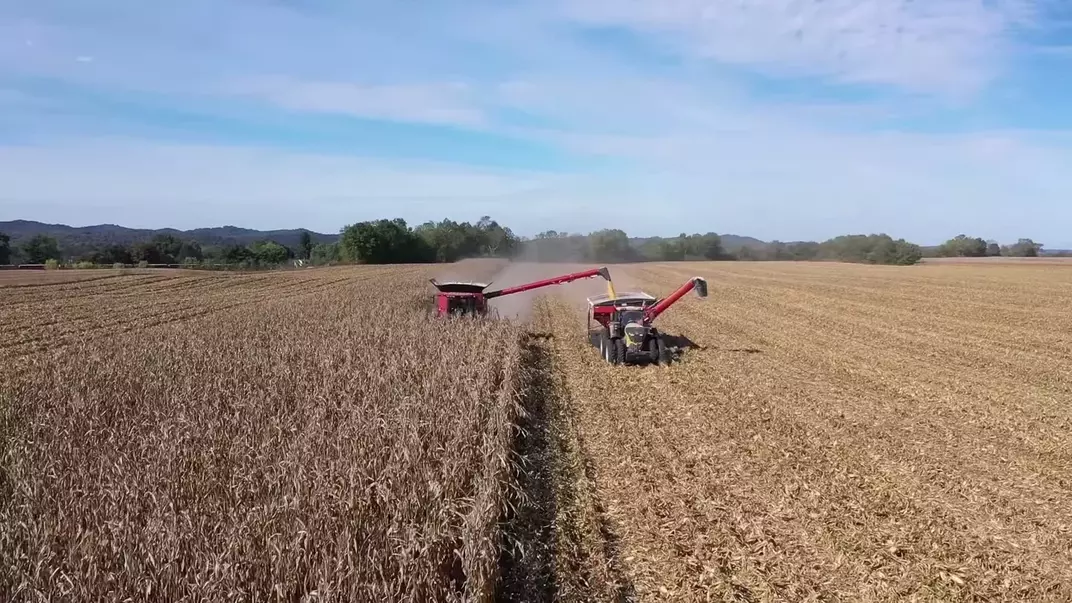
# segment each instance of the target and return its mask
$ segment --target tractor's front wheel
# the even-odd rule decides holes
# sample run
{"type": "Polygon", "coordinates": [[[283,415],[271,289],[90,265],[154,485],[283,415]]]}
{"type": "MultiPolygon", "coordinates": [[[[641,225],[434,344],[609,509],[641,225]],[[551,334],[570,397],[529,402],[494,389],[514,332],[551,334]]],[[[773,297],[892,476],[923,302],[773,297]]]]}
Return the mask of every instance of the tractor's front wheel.
{"type": "Polygon", "coordinates": [[[625,341],[620,338],[613,340],[614,346],[614,358],[612,361],[613,364],[626,364],[626,348],[625,341]]]}
{"type": "Polygon", "coordinates": [[[622,363],[622,354],[618,351],[622,349],[622,339],[607,339],[607,362],[613,365],[620,364],[622,363]]]}
{"type": "Polygon", "coordinates": [[[656,338],[655,343],[657,358],[657,363],[661,366],[668,366],[671,362],[671,358],[669,350],[667,350],[663,338],[660,336],[656,338]]]}
{"type": "Polygon", "coordinates": [[[601,334],[600,345],[600,352],[603,359],[609,363],[614,364],[615,355],[614,340],[610,338],[609,334],[605,331],[601,334]]]}

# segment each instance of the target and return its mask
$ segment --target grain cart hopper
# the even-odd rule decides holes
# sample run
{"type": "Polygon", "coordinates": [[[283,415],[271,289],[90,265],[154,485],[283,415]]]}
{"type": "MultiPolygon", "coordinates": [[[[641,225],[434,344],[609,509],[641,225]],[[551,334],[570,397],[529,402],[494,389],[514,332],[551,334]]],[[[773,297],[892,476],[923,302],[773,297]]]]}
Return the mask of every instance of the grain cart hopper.
{"type": "Polygon", "coordinates": [[[567,283],[576,280],[600,276],[609,282],[610,275],[606,266],[601,268],[568,274],[493,291],[485,291],[490,283],[452,281],[440,283],[433,278],[429,281],[438,289],[434,299],[437,315],[471,315],[484,316],[488,314],[487,300],[548,286],[567,283]]]}
{"type": "Polygon", "coordinates": [[[699,298],[707,298],[707,282],[701,277],[694,277],[661,301],[646,292],[624,292],[616,295],[611,284],[608,294],[588,298],[588,332],[590,340],[596,338],[595,343],[604,359],[613,364],[636,364],[646,362],[653,362],[663,365],[670,364],[671,354],[664,341],[663,336],[652,324],[656,318],[694,288],[699,298]],[[599,326],[593,331],[593,322],[599,326]]]}

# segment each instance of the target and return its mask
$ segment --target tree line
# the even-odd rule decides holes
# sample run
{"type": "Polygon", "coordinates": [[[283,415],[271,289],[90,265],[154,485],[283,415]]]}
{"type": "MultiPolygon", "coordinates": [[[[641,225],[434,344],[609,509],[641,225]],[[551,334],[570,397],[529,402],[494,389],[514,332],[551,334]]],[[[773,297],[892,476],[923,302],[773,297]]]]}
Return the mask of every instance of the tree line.
{"type": "Polygon", "coordinates": [[[926,248],[885,234],[845,235],[822,241],[771,242],[726,249],[721,236],[713,232],[635,239],[620,229],[606,229],[584,234],[545,231],[530,238],[521,237],[486,215],[476,222],[431,221],[412,227],[401,218],[359,222],[342,228],[337,242],[315,244],[307,231],[294,248],[266,238],[246,245],[205,245],[167,233],[129,244],[107,244],[68,254],[54,238],[39,234],[14,247],[8,236],[0,232],[0,264],[62,262],[82,267],[121,265],[179,264],[188,267],[274,267],[298,260],[316,265],[343,263],[365,263],[372,264],[452,262],[469,257],[500,257],[549,262],[561,261],[610,263],[624,262],[708,260],[772,261],[834,261],[877,264],[912,265],[927,257],[1038,256],[1043,246],[1027,238],[1010,245],[959,235],[936,247],[926,248]]]}
{"type": "Polygon", "coordinates": [[[20,245],[13,248],[7,235],[0,233],[0,264],[7,264],[13,261],[30,264],[45,264],[51,262],[71,263],[79,267],[98,266],[152,264],[199,266],[217,264],[247,267],[280,265],[297,256],[303,250],[293,250],[271,240],[259,241],[246,246],[236,245],[212,246],[202,247],[197,241],[181,239],[173,235],[164,234],[130,244],[107,244],[86,249],[83,244],[81,251],[75,254],[65,253],[55,238],[45,235],[35,235],[20,245]]]}
{"type": "Polygon", "coordinates": [[[1042,245],[1028,238],[1021,238],[1013,245],[1002,245],[996,241],[970,237],[964,234],[960,234],[937,247],[934,252],[935,257],[984,257],[995,256],[1018,257],[1038,257],[1042,251],[1042,245]]]}
{"type": "Polygon", "coordinates": [[[65,251],[56,238],[41,233],[13,246],[8,235],[0,232],[0,264],[20,263],[31,264],[64,263],[80,267],[126,265],[181,265],[185,267],[229,267],[244,268],[273,267],[299,260],[316,265],[340,263],[417,263],[450,262],[469,257],[511,257],[517,254],[520,238],[486,215],[475,224],[446,220],[424,223],[412,229],[403,219],[368,221],[346,226],[341,231],[337,242],[316,244],[309,232],[302,232],[297,245],[289,246],[267,238],[247,244],[205,245],[170,234],[159,234],[148,239],[128,244],[109,243],[96,245],[80,242],[76,251],[65,251]]]}

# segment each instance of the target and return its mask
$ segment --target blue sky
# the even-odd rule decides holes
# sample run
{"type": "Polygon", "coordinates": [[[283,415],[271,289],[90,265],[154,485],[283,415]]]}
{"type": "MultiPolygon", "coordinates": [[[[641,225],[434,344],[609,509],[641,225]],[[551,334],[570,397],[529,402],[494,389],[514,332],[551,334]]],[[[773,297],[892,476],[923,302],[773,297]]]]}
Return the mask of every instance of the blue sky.
{"type": "Polygon", "coordinates": [[[329,0],[189,0],[173,3],[115,0],[0,0],[0,219],[179,228],[232,224],[256,228],[306,227],[330,233],[351,222],[382,217],[475,220],[487,213],[526,236],[547,229],[581,231],[615,226],[638,236],[714,230],[782,240],[819,239],[846,233],[884,232],[928,244],[962,233],[1007,241],[1029,236],[1051,248],[1072,246],[1072,6],[1055,0],[466,0],[414,3],[329,0]]]}

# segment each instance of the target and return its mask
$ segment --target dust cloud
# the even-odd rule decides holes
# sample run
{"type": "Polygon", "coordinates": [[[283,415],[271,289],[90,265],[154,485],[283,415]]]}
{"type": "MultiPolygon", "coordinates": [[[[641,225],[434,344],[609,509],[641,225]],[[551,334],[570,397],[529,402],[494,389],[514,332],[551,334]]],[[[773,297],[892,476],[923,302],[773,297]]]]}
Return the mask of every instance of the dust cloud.
{"type": "MultiPolygon", "coordinates": [[[[534,302],[540,295],[555,295],[568,301],[579,309],[587,308],[586,299],[591,296],[607,293],[607,285],[604,279],[599,276],[496,298],[489,300],[489,307],[496,311],[501,317],[526,322],[531,319],[534,302]]],[[[522,261],[509,263],[494,279],[488,289],[489,291],[600,267],[598,263],[543,263],[522,261]]],[[[612,280],[618,290],[636,290],[629,286],[630,280],[618,266],[608,265],[612,280]]]]}
{"type": "Polygon", "coordinates": [[[446,264],[436,270],[434,277],[437,281],[444,282],[454,281],[467,282],[479,282],[488,283],[509,264],[509,260],[494,258],[471,258],[462,260],[450,264],[446,264]]]}

